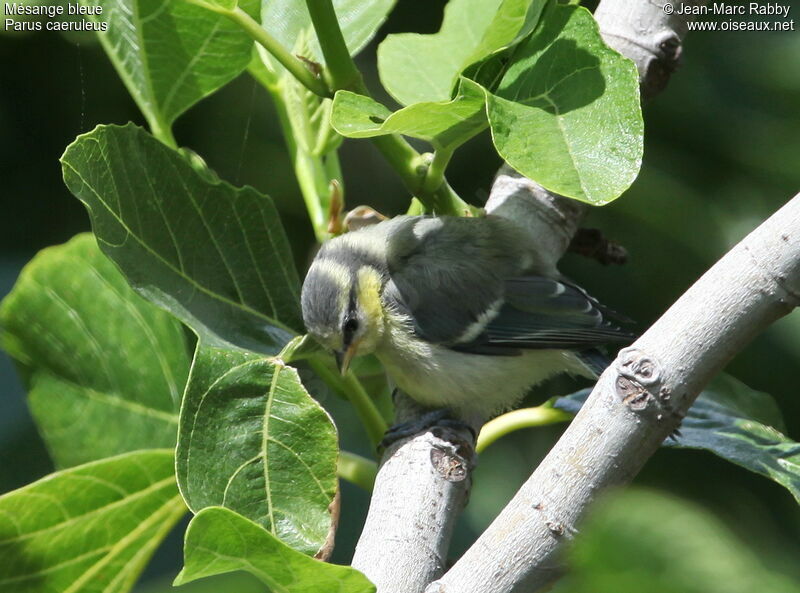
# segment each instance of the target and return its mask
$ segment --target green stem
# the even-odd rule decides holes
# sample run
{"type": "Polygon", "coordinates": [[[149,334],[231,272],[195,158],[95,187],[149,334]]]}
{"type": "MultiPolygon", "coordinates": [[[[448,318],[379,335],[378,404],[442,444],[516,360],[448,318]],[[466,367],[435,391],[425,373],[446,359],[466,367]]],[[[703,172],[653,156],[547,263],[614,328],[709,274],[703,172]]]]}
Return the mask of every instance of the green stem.
{"type": "Polygon", "coordinates": [[[354,62],[347,47],[331,0],[305,0],[324,57],[330,86],[333,90],[348,89],[360,92],[365,90],[361,74],[354,62]]]}
{"type": "MultiPolygon", "coordinates": [[[[387,135],[372,138],[373,143],[399,175],[407,189],[425,205],[426,210],[440,214],[462,215],[469,207],[447,185],[442,178],[438,184],[430,190],[425,187],[424,181],[427,175],[427,168],[423,158],[401,135],[387,135]]],[[[330,87],[334,90],[347,89],[370,97],[362,77],[347,49],[331,0],[305,0],[325,59],[330,87]]]]}
{"type": "Polygon", "coordinates": [[[371,493],[377,474],[378,468],[376,462],[347,451],[341,450],[339,456],[337,467],[337,475],[371,493]]]}
{"type": "Polygon", "coordinates": [[[377,407],[352,371],[343,376],[332,370],[319,358],[310,358],[309,362],[311,367],[328,386],[345,396],[352,404],[372,443],[377,446],[382,439],[388,427],[377,407]]]}
{"type": "Polygon", "coordinates": [[[178,148],[177,142],[173,134],[171,127],[163,124],[160,120],[155,120],[155,119],[148,122],[153,135],[164,144],[174,149],[178,148]]]}
{"type": "Polygon", "coordinates": [[[424,192],[434,194],[444,182],[444,172],[453,154],[453,148],[440,148],[434,151],[433,157],[428,167],[422,188],[424,192]]]}
{"type": "Polygon", "coordinates": [[[304,86],[318,96],[328,98],[333,94],[324,81],[317,77],[306,67],[304,63],[289,52],[256,21],[240,7],[230,10],[198,2],[203,6],[225,16],[237,24],[265,49],[304,86]]]}
{"type": "Polygon", "coordinates": [[[471,209],[469,205],[460,198],[441,177],[437,187],[432,190],[426,189],[425,184],[431,163],[426,163],[425,158],[412,147],[405,139],[397,135],[387,135],[372,138],[373,143],[401,178],[409,191],[422,202],[426,211],[444,215],[454,215],[458,216],[471,209]]]}
{"type": "Polygon", "coordinates": [[[272,97],[288,152],[291,160],[302,196],[318,242],[322,243],[329,238],[326,203],[330,179],[327,171],[334,165],[325,163],[333,158],[338,165],[338,157],[334,151],[324,156],[314,156],[303,149],[295,139],[302,131],[295,129],[287,110],[287,101],[284,96],[284,84],[291,84],[291,79],[285,79],[279,84],[271,84],[261,76],[256,68],[249,68],[251,75],[262,84],[272,97]]]}
{"type": "Polygon", "coordinates": [[[567,421],[571,419],[572,415],[545,404],[541,406],[516,410],[502,415],[486,423],[481,430],[476,445],[476,452],[480,453],[500,438],[512,432],[525,428],[544,426],[567,421]]]}

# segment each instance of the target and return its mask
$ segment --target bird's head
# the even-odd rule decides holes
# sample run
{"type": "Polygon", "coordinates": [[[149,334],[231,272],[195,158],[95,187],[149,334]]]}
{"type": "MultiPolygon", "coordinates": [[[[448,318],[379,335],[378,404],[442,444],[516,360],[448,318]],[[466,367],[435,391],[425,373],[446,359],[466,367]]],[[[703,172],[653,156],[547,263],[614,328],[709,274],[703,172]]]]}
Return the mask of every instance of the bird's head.
{"type": "Polygon", "coordinates": [[[353,357],[374,351],[384,334],[384,315],[381,293],[383,278],[381,272],[372,265],[347,265],[334,260],[318,256],[310,268],[303,285],[301,298],[303,318],[308,333],[334,354],[342,374],[346,372],[353,357]]]}

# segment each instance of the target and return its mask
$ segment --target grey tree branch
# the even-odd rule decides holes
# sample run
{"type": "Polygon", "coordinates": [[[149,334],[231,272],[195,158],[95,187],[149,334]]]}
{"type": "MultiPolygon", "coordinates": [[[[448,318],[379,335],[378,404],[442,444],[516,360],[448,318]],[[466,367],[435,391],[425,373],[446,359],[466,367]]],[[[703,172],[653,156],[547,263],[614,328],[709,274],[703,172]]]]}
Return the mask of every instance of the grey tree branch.
{"type": "Polygon", "coordinates": [[[752,337],[800,303],[800,193],[729,252],[694,285],[632,346],[623,350],[601,378],[579,414],[549,454],[500,515],[444,577],[430,586],[427,592],[498,593],[538,591],[559,575],[561,551],[578,531],[579,520],[598,492],[611,486],[627,483],[677,425],[703,387],[752,337]]]}
{"type": "Polygon", "coordinates": [[[386,453],[376,479],[367,519],[355,552],[352,565],[367,575],[381,593],[418,593],[444,572],[449,543],[456,520],[467,499],[474,460],[474,441],[469,431],[444,428],[434,428],[392,445],[386,453]]]}

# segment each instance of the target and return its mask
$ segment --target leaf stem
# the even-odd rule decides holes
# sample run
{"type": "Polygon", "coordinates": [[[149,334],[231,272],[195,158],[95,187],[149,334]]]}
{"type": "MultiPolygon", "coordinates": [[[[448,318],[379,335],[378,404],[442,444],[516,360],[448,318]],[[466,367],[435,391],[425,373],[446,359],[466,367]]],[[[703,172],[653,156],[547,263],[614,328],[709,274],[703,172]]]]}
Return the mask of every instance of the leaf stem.
{"type": "Polygon", "coordinates": [[[372,443],[377,446],[382,439],[388,427],[377,407],[353,372],[349,371],[346,375],[342,376],[328,367],[322,359],[316,357],[309,359],[309,364],[321,379],[330,387],[345,396],[352,404],[372,443]]]}
{"type": "MultiPolygon", "coordinates": [[[[372,142],[402,179],[406,188],[424,204],[427,211],[443,214],[460,215],[469,208],[442,179],[432,190],[426,188],[424,182],[427,175],[427,162],[401,135],[395,135],[372,137],[372,142]]],[[[310,16],[325,59],[329,86],[335,91],[345,89],[359,93],[369,97],[370,93],[363,82],[363,78],[349,53],[331,0],[306,0],[310,16]]]]}
{"type": "MultiPolygon", "coordinates": [[[[264,78],[258,68],[252,66],[247,69],[255,79],[262,84],[272,97],[287,149],[295,174],[317,241],[321,243],[330,238],[327,228],[327,201],[328,187],[332,178],[331,174],[337,172],[341,175],[338,163],[338,156],[335,150],[323,155],[311,154],[297,139],[304,131],[297,128],[288,112],[290,99],[285,85],[295,84],[290,77],[283,77],[280,82],[274,83],[264,78]]],[[[294,109],[306,109],[300,102],[295,100],[294,109]]]]}
{"type": "Polygon", "coordinates": [[[305,0],[326,64],[326,70],[329,85],[333,91],[344,89],[354,90],[358,92],[366,92],[362,76],[355,64],[347,47],[331,0],[305,0]]]}
{"type": "Polygon", "coordinates": [[[337,474],[340,478],[344,479],[371,493],[377,474],[378,468],[376,462],[356,454],[341,449],[339,456],[337,467],[337,474]]]}
{"type": "Polygon", "coordinates": [[[171,128],[171,126],[163,124],[160,120],[155,118],[148,118],[148,122],[153,135],[164,144],[173,149],[177,149],[178,145],[171,128]]]}
{"type": "Polygon", "coordinates": [[[423,184],[423,190],[427,193],[434,194],[444,182],[444,172],[453,154],[454,149],[450,147],[446,148],[439,148],[433,153],[433,157],[428,166],[423,184]]]}
{"type": "Polygon", "coordinates": [[[332,92],[324,81],[316,76],[307,68],[303,62],[293,55],[273,37],[254,19],[240,7],[230,10],[200,2],[194,2],[225,16],[237,24],[268,52],[305,87],[318,96],[326,98],[332,97],[332,92]]]}
{"type": "Polygon", "coordinates": [[[480,453],[500,438],[517,430],[533,427],[544,426],[570,420],[573,416],[566,412],[554,408],[550,405],[544,404],[540,406],[515,410],[502,415],[486,423],[481,430],[476,445],[476,452],[480,453]]]}

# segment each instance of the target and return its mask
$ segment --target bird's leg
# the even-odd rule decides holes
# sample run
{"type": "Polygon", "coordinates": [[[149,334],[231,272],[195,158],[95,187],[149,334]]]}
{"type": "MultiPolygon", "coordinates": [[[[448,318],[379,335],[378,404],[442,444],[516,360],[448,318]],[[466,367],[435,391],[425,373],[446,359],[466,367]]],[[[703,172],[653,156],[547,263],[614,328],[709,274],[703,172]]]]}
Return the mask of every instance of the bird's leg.
{"type": "Polygon", "coordinates": [[[458,430],[466,428],[471,433],[474,442],[477,436],[475,429],[468,423],[453,417],[452,412],[447,409],[438,409],[425,412],[410,419],[396,424],[390,427],[385,434],[379,446],[379,450],[383,450],[399,440],[403,439],[432,428],[439,426],[458,430]]]}

